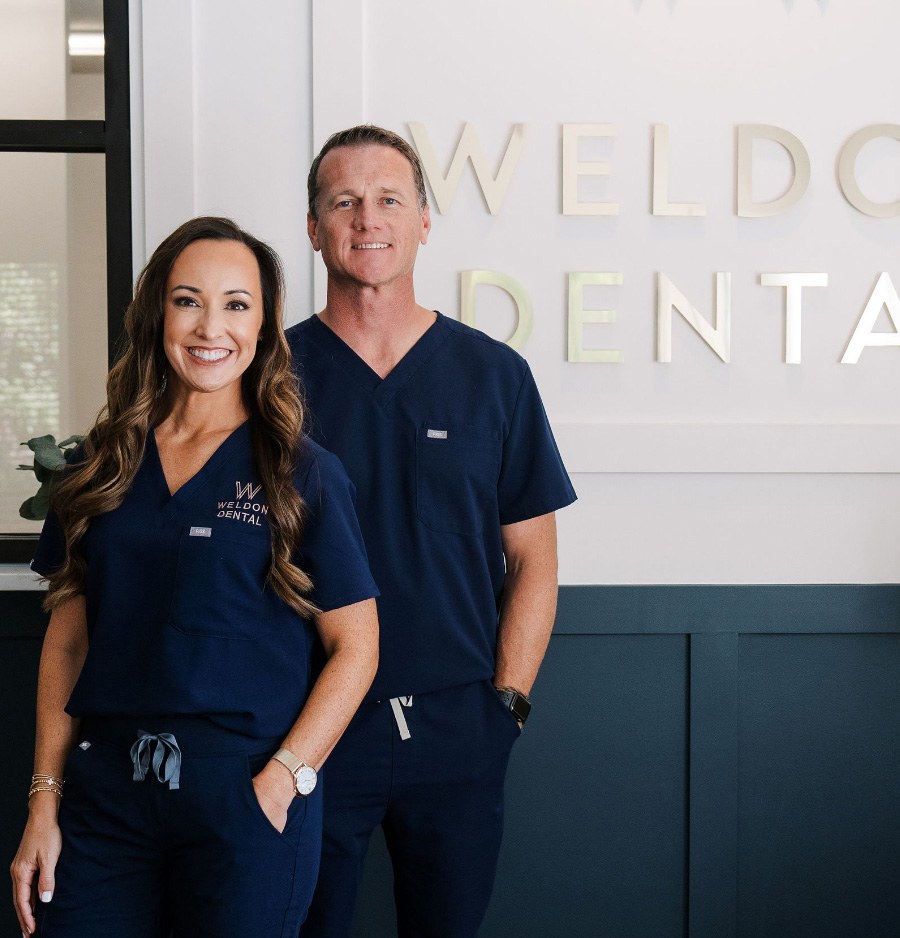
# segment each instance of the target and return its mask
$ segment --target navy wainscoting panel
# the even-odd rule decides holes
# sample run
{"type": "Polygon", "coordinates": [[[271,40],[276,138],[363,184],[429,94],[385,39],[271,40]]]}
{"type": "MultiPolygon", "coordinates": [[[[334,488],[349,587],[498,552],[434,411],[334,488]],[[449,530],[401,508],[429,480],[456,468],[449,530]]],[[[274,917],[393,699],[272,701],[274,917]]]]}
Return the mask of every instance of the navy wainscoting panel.
{"type": "Polygon", "coordinates": [[[782,935],[797,938],[896,938],[900,931],[900,634],[836,634],[828,635],[741,635],[740,654],[740,689],[739,936],[782,935]]]}
{"type": "MultiPolygon", "coordinates": [[[[900,938],[900,587],[892,585],[570,587],[561,589],[556,629],[534,695],[534,713],[513,752],[507,788],[507,825],[496,889],[481,938],[824,938],[900,938]]],[[[0,841],[8,862],[19,836],[31,756],[34,692],[42,616],[38,594],[0,594],[0,703],[5,731],[0,841]]],[[[395,935],[388,860],[378,833],[372,843],[354,931],[355,938],[388,938],[395,935]]],[[[10,910],[1,934],[18,935],[10,910]]]]}

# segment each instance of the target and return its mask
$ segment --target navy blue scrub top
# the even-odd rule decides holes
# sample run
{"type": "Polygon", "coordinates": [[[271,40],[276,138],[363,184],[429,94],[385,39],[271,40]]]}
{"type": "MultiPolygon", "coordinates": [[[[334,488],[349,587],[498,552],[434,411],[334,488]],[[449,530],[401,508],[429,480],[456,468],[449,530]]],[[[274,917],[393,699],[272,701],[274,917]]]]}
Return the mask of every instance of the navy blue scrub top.
{"type": "Polygon", "coordinates": [[[435,322],[384,380],[315,315],[287,332],[310,412],[310,435],[340,457],[357,490],[357,510],[373,573],[382,593],[378,602],[381,644],[379,671],[367,699],[424,693],[493,676],[498,618],[505,573],[500,526],[537,517],[570,504],[576,497],[557,449],[535,382],[526,361],[510,348],[465,325],[438,314],[435,322]]]}
{"type": "MultiPolygon", "coordinates": [[[[148,437],[144,460],[122,505],[92,520],[82,545],[88,568],[85,587],[89,652],[66,709],[72,716],[205,714],[222,726],[257,738],[281,737],[292,727],[308,695],[314,675],[311,663],[316,629],[281,600],[265,580],[271,561],[268,509],[252,455],[249,428],[246,422],[228,437],[195,476],[170,496],[152,432],[148,437]]],[[[309,597],[323,612],[377,596],[353,506],[353,487],[337,458],[307,440],[294,478],[307,510],[301,548],[294,562],[311,576],[315,589],[309,597]]],[[[58,568],[64,560],[64,543],[58,522],[50,515],[39,540],[32,568],[44,576],[58,568]]]]}

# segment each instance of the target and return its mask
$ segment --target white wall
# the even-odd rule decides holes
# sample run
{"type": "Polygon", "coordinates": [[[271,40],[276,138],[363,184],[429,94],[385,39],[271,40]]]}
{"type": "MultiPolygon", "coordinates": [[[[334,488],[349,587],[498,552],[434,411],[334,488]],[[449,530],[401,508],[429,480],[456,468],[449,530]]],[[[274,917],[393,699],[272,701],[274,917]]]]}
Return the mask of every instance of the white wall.
{"type": "MultiPolygon", "coordinates": [[[[514,124],[525,124],[523,144],[496,214],[490,214],[470,164],[463,169],[450,210],[439,213],[418,267],[419,300],[458,316],[460,271],[499,270],[517,282],[534,306],[534,329],[522,349],[535,371],[581,499],[559,516],[563,583],[874,582],[899,579],[900,563],[894,519],[900,506],[900,438],[896,412],[899,349],[865,348],[857,365],[839,363],[881,271],[900,286],[897,252],[900,217],[874,219],[850,205],[837,182],[837,158],[848,137],[867,124],[900,122],[897,93],[900,65],[894,50],[900,11],[891,0],[861,0],[851,5],[825,0],[575,0],[553,5],[506,1],[411,4],[410,0],[266,1],[249,14],[238,0],[154,0],[142,9],[143,204],[139,233],[150,247],[188,215],[209,211],[230,214],[281,250],[289,267],[291,320],[305,316],[322,296],[322,265],[312,263],[304,232],[305,173],[313,151],[330,131],[367,119],[411,137],[410,122],[422,123],[445,174],[467,121],[484,149],[487,171],[496,174],[514,124]],[[736,216],[735,127],[752,123],[776,125],[799,137],[810,158],[810,184],[799,204],[772,218],[736,216]],[[714,320],[714,273],[731,272],[731,356],[727,365],[676,314],[670,364],[657,361],[657,278],[667,274],[706,320],[714,320]],[[584,348],[622,351],[619,364],[567,361],[567,277],[574,271],[619,273],[622,286],[590,287],[584,305],[616,310],[615,322],[584,326],[584,348]],[[580,178],[579,200],[618,203],[616,215],[564,214],[562,126],[575,123],[612,124],[616,135],[581,141],[578,160],[609,162],[610,175],[580,178]],[[826,272],[829,285],[804,290],[801,364],[786,364],[784,290],[760,284],[761,272],[826,272]],[[669,200],[705,206],[699,218],[652,215],[654,124],[670,128],[669,200]]],[[[900,198],[900,142],[881,138],[864,148],[857,163],[858,184],[871,199],[886,203],[900,198]]],[[[776,199],[793,178],[791,160],[777,144],[761,142],[754,147],[754,199],[776,199]]],[[[484,285],[476,292],[478,325],[501,339],[510,335],[516,317],[508,294],[484,285]]],[[[883,310],[875,332],[894,331],[883,310]]]]}
{"type": "Polygon", "coordinates": [[[143,3],[132,1],[132,17],[138,21],[133,103],[138,148],[136,198],[136,267],[141,267],[160,240],[187,218],[202,214],[223,214],[274,246],[283,258],[288,276],[290,309],[305,311],[309,307],[312,258],[305,232],[305,181],[311,156],[311,39],[309,3],[292,0],[269,0],[255,5],[232,0],[158,0],[143,3]]]}

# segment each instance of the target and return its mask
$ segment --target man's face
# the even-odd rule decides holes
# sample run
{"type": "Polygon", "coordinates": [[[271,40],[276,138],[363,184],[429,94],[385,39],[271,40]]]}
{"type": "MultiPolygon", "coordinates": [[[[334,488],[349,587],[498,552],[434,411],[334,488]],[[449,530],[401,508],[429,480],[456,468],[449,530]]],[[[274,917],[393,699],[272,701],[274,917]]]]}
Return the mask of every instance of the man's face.
{"type": "Polygon", "coordinates": [[[318,220],[308,216],[308,233],[314,249],[321,252],[331,281],[342,281],[359,286],[381,287],[401,281],[411,282],[418,245],[426,243],[430,226],[428,206],[420,211],[411,166],[404,156],[392,147],[381,144],[334,148],[325,155],[319,167],[318,220]]]}

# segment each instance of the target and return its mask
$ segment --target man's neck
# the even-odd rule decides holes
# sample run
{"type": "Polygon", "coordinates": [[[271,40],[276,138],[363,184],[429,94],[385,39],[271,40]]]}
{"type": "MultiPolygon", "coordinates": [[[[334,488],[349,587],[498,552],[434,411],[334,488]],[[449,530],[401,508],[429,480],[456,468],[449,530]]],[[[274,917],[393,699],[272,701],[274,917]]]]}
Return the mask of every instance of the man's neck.
{"type": "Polygon", "coordinates": [[[319,315],[321,321],[334,332],[382,378],[386,377],[436,320],[436,313],[418,305],[411,290],[398,294],[395,290],[388,294],[374,290],[358,291],[352,296],[329,287],[327,305],[319,315]]]}

